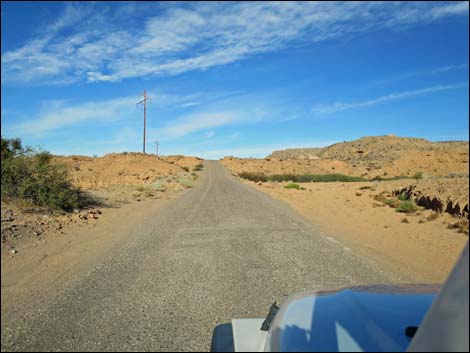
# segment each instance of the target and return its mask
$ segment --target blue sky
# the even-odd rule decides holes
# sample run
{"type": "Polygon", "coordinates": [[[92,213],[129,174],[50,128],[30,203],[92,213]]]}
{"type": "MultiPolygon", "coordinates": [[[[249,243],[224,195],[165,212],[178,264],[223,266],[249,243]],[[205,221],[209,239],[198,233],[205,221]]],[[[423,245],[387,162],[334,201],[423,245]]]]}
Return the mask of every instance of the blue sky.
{"type": "Polygon", "coordinates": [[[162,154],[197,155],[206,158],[219,158],[225,155],[263,157],[276,149],[299,147],[317,147],[370,135],[392,134],[435,140],[468,140],[469,118],[469,2],[345,3],[248,2],[214,3],[99,2],[95,3],[17,2],[2,2],[1,93],[2,136],[22,138],[26,145],[39,146],[57,154],[102,155],[111,152],[142,151],[143,107],[135,107],[145,87],[151,99],[147,113],[147,152],[156,150],[153,141],[158,138],[162,154]]]}

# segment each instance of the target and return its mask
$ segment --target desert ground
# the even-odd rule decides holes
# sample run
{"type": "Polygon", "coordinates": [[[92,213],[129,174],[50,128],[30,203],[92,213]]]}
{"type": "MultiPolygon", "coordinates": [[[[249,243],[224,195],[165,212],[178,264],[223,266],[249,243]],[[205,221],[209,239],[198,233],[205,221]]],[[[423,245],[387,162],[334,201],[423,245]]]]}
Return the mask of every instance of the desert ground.
{"type": "Polygon", "coordinates": [[[409,273],[413,281],[442,282],[448,274],[468,239],[469,196],[469,180],[468,176],[469,148],[468,142],[430,142],[423,139],[398,137],[393,135],[365,137],[355,141],[340,143],[325,148],[291,149],[275,152],[263,159],[226,157],[220,161],[236,176],[243,172],[270,174],[331,174],[336,173],[376,180],[371,182],[332,182],[298,183],[303,190],[284,188],[290,182],[255,182],[241,179],[246,183],[288,204],[311,222],[318,225],[333,238],[367,256],[375,258],[389,268],[409,273]],[[395,199],[400,193],[407,194],[419,207],[418,211],[408,214],[398,212],[384,203],[385,199],[395,199]],[[412,179],[419,172],[422,178],[412,179]]]}
{"type": "Polygon", "coordinates": [[[104,209],[102,223],[99,218],[95,226],[56,238],[35,247],[23,248],[11,257],[2,256],[2,349],[10,351],[53,351],[60,350],[103,351],[200,351],[209,349],[213,329],[217,324],[229,322],[234,317],[263,317],[274,300],[281,301],[290,293],[315,289],[338,288],[362,284],[388,284],[403,280],[401,276],[383,270],[380,264],[357,254],[330,239],[285,204],[237,180],[218,161],[205,161],[203,171],[193,187],[181,192],[177,198],[140,201],[108,213],[104,209]]]}
{"type": "Polygon", "coordinates": [[[57,212],[18,201],[2,200],[2,350],[208,350],[213,327],[237,317],[263,317],[274,300],[281,301],[295,291],[339,288],[353,285],[411,283],[443,283],[468,239],[468,142],[433,143],[423,140],[384,136],[366,138],[325,148],[278,151],[263,159],[226,157],[219,161],[204,161],[196,157],[174,156],[157,157],[138,153],[111,154],[102,157],[56,156],[53,163],[65,164],[72,182],[97,202],[92,206],[67,212],[57,212]],[[297,183],[296,188],[285,188],[293,182],[254,182],[239,177],[244,172],[267,175],[338,174],[365,178],[359,182],[319,182],[297,183]],[[403,202],[413,202],[417,208],[407,213],[397,212],[403,202]]]}
{"type": "Polygon", "coordinates": [[[153,155],[145,155],[141,153],[123,153],[121,154],[109,154],[102,157],[70,156],[55,156],[53,162],[65,165],[68,171],[72,184],[80,188],[96,202],[85,209],[75,210],[71,213],[57,212],[16,200],[2,200],[1,216],[2,224],[1,236],[2,240],[2,255],[8,252],[10,256],[14,256],[22,247],[46,242],[48,237],[63,236],[70,231],[80,228],[93,226],[100,222],[106,222],[107,218],[119,210],[138,203],[153,200],[157,203],[161,200],[174,198],[182,191],[192,187],[200,174],[195,166],[202,165],[202,160],[196,157],[172,156],[157,157],[153,155]]]}

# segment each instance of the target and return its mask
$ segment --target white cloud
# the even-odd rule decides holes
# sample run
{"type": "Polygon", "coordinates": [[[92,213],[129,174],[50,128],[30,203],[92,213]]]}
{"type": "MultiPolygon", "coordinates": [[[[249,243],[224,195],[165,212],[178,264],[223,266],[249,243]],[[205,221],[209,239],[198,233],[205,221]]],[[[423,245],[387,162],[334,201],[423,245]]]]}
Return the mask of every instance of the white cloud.
{"type": "Polygon", "coordinates": [[[188,102],[183,104],[179,107],[183,107],[183,108],[187,107],[191,107],[196,106],[201,104],[198,102],[188,102]]]}
{"type": "Polygon", "coordinates": [[[468,83],[457,83],[459,84],[445,85],[440,85],[419,89],[389,94],[372,99],[363,101],[346,103],[344,102],[337,102],[330,104],[322,105],[318,105],[313,108],[313,112],[323,114],[333,113],[346,110],[371,106],[391,101],[410,97],[420,95],[442,91],[450,90],[459,88],[468,87],[468,83]]]}
{"type": "Polygon", "coordinates": [[[462,64],[460,65],[450,65],[443,67],[437,68],[433,70],[429,71],[429,74],[436,74],[444,72],[460,70],[466,69],[468,68],[468,64],[462,64]]]}
{"type": "Polygon", "coordinates": [[[240,112],[234,111],[224,111],[220,112],[200,113],[185,116],[168,124],[159,130],[159,134],[163,140],[168,139],[175,139],[199,131],[244,121],[247,119],[240,112]]]}
{"type": "Polygon", "coordinates": [[[374,86],[386,84],[393,82],[404,80],[416,77],[421,77],[435,75],[440,74],[446,72],[462,70],[468,69],[468,64],[460,64],[458,65],[449,65],[426,70],[418,71],[395,75],[394,77],[379,80],[372,83],[371,86],[374,86]]]}
{"type": "Polygon", "coordinates": [[[29,120],[12,125],[10,134],[22,136],[39,136],[57,130],[85,122],[96,122],[113,121],[118,120],[133,110],[135,111],[135,107],[136,97],[123,97],[105,101],[97,102],[90,102],[69,106],[65,106],[65,102],[61,101],[53,101],[48,104],[43,104],[43,112],[35,119],[29,120]]]}
{"type": "MultiPolygon", "coordinates": [[[[236,92],[200,92],[177,95],[172,93],[157,92],[151,89],[147,93],[152,100],[147,108],[148,126],[148,136],[157,136],[162,141],[177,139],[187,135],[206,130],[205,137],[210,138],[216,135],[214,128],[238,123],[259,121],[265,116],[265,112],[259,110],[255,103],[250,110],[243,110],[237,106],[240,95],[236,92]],[[178,110],[196,105],[193,99],[200,99],[205,101],[207,105],[195,113],[176,115],[178,110]],[[176,111],[165,118],[162,122],[160,113],[158,109],[172,109],[176,111]],[[152,127],[152,123],[158,125],[158,128],[152,127]],[[169,116],[176,117],[169,120],[169,116]],[[235,106],[237,108],[226,108],[235,106]]],[[[39,113],[35,116],[28,116],[27,120],[22,117],[10,122],[7,128],[9,135],[43,137],[58,131],[69,131],[84,123],[94,124],[119,122],[120,126],[132,124],[138,116],[140,121],[142,114],[142,108],[135,105],[141,99],[136,96],[125,96],[106,100],[75,103],[70,100],[47,100],[42,102],[38,109],[39,113]]],[[[113,139],[110,143],[117,143],[113,139]]]]}
{"type": "Polygon", "coordinates": [[[221,3],[188,3],[184,6],[178,3],[147,5],[131,5],[113,6],[99,2],[88,4],[68,4],[57,20],[49,26],[51,30],[29,41],[22,47],[2,54],[2,82],[10,83],[48,81],[67,83],[86,80],[90,82],[105,81],[114,82],[133,77],[155,75],[173,75],[193,70],[203,70],[214,66],[232,63],[256,54],[278,50],[288,47],[324,41],[350,34],[387,28],[394,30],[408,26],[431,22],[449,16],[468,16],[468,2],[446,3],[424,2],[420,3],[344,2],[247,2],[221,3]],[[131,24],[134,17],[143,15],[139,6],[147,6],[143,28],[131,24]],[[158,6],[158,15],[146,15],[155,11],[158,6]],[[63,35],[64,27],[70,33],[63,35]]]}

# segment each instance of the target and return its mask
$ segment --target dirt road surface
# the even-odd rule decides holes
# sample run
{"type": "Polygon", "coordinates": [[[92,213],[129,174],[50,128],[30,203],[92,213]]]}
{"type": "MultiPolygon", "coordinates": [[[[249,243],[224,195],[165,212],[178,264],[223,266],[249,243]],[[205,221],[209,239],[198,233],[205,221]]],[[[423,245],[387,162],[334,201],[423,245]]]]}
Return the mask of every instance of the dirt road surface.
{"type": "Polygon", "coordinates": [[[53,291],[54,295],[15,320],[9,319],[8,308],[2,307],[2,350],[131,351],[186,351],[209,350],[213,327],[218,323],[229,322],[232,318],[265,316],[271,303],[293,292],[365,284],[393,283],[396,278],[381,271],[379,266],[367,259],[362,258],[307,223],[286,205],[236,180],[218,162],[206,161],[203,175],[195,188],[169,204],[135,230],[131,236],[105,254],[91,267],[67,277],[65,285],[53,291]]]}

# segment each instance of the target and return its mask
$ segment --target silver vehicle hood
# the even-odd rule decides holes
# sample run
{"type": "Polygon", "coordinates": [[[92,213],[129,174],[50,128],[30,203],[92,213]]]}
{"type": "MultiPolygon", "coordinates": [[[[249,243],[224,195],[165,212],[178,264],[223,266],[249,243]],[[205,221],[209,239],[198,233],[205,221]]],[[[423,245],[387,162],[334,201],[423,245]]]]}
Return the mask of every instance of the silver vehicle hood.
{"type": "Polygon", "coordinates": [[[438,290],[437,286],[378,286],[374,287],[359,287],[336,291],[309,292],[295,294],[288,297],[276,315],[268,332],[259,330],[264,319],[232,319],[234,350],[239,351],[277,351],[281,352],[294,351],[405,351],[410,344],[411,338],[405,334],[407,327],[418,327],[430,306],[438,290]]]}

